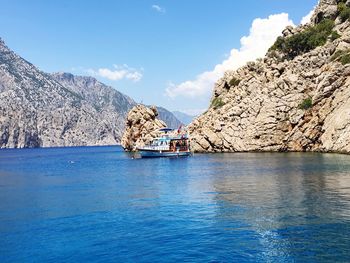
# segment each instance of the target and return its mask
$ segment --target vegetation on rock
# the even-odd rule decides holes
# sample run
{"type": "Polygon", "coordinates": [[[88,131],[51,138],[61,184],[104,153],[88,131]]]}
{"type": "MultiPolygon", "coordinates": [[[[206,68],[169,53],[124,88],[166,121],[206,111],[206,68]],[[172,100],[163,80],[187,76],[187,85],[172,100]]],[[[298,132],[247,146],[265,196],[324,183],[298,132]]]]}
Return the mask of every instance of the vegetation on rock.
{"type": "Polygon", "coordinates": [[[346,22],[345,21],[350,19],[350,7],[347,6],[344,1],[340,1],[342,2],[338,3],[338,8],[339,16],[342,22],[346,22]]]}
{"type": "Polygon", "coordinates": [[[304,99],[299,106],[299,110],[300,109],[306,110],[311,108],[313,104],[312,101],[312,100],[309,96],[309,98],[304,99]]]}
{"type": "Polygon", "coordinates": [[[221,98],[217,97],[213,99],[211,104],[211,108],[212,108],[216,109],[221,107],[225,105],[225,104],[222,100],[221,98]]]}
{"type": "Polygon", "coordinates": [[[234,77],[230,80],[229,85],[232,87],[238,86],[241,80],[238,79],[234,77]]]}
{"type": "Polygon", "coordinates": [[[345,49],[347,50],[339,50],[335,52],[331,58],[332,61],[338,61],[344,65],[349,64],[350,62],[350,49],[345,49]]]}
{"type": "Polygon", "coordinates": [[[332,31],[331,36],[331,40],[333,41],[337,39],[341,36],[337,31],[332,31]]]}
{"type": "Polygon", "coordinates": [[[310,27],[303,31],[286,38],[278,37],[276,41],[273,46],[268,51],[273,51],[277,50],[283,52],[286,56],[287,59],[292,59],[297,56],[304,53],[308,52],[319,46],[325,45],[330,34],[334,35],[333,34],[334,21],[330,19],[325,19],[318,24],[310,27]]]}

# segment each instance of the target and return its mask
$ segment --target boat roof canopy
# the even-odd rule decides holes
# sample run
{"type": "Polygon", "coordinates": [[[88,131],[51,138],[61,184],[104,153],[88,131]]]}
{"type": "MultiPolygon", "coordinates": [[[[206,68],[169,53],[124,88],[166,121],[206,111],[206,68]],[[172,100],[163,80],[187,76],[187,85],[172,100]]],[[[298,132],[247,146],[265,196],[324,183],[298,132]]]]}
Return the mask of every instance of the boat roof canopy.
{"type": "Polygon", "coordinates": [[[164,132],[169,132],[174,130],[170,128],[161,128],[163,129],[159,129],[159,131],[164,132]]]}

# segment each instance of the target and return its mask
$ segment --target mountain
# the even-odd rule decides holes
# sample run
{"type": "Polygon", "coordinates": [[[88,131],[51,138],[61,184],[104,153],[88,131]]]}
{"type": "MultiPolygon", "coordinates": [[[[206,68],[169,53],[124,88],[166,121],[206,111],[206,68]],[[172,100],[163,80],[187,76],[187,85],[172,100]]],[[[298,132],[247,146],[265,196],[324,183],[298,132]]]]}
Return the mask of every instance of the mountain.
{"type": "Polygon", "coordinates": [[[106,115],[110,114],[112,112],[119,112],[121,116],[125,116],[130,109],[136,104],[132,99],[113,88],[102,83],[96,80],[95,78],[87,76],[76,76],[70,73],[54,73],[50,76],[63,86],[77,94],[94,107],[97,111],[106,115]]]}
{"type": "Polygon", "coordinates": [[[91,77],[81,77],[66,73],[48,74],[38,69],[30,63],[16,54],[5,45],[4,41],[0,39],[0,148],[25,147],[77,146],[84,145],[111,145],[119,143],[124,130],[127,113],[136,103],[129,97],[102,83],[91,77]]]}
{"type": "Polygon", "coordinates": [[[216,84],[208,111],[193,121],[189,127],[192,138],[191,145],[193,150],[200,152],[290,151],[314,151],[350,153],[350,11],[350,1],[321,0],[315,11],[310,23],[295,28],[287,27],[283,32],[283,36],[279,37],[264,58],[250,63],[235,71],[228,71],[216,84]]]}
{"type": "MultiPolygon", "coordinates": [[[[100,109],[86,100],[82,93],[65,87],[50,75],[39,70],[33,65],[17,55],[12,51],[1,40],[0,45],[0,124],[1,131],[0,147],[24,147],[92,145],[114,144],[119,141],[124,128],[122,124],[128,110],[134,104],[127,96],[119,103],[126,109],[122,111],[108,112],[109,118],[104,118],[107,114],[105,109],[100,109]]],[[[108,103],[112,104],[112,97],[108,103]]]]}
{"type": "Polygon", "coordinates": [[[190,124],[195,117],[179,111],[173,111],[174,116],[184,124],[186,125],[190,124]]]}
{"type": "MultiPolygon", "coordinates": [[[[104,113],[104,118],[108,118],[110,116],[110,112],[122,112],[122,121],[123,123],[128,112],[136,103],[130,98],[111,87],[108,86],[96,80],[95,78],[87,76],[76,76],[70,73],[54,73],[50,75],[57,81],[65,87],[75,92],[81,96],[97,109],[99,111],[104,113]]],[[[167,126],[171,128],[178,128],[182,123],[177,119],[173,113],[162,107],[157,106],[158,118],[166,123],[167,126]]]]}
{"type": "Polygon", "coordinates": [[[162,107],[157,107],[158,114],[158,118],[166,123],[167,127],[175,129],[179,128],[180,126],[184,124],[184,123],[179,120],[173,113],[162,107]]]}
{"type": "MultiPolygon", "coordinates": [[[[70,73],[54,73],[50,75],[58,82],[68,89],[80,95],[100,112],[104,114],[103,118],[107,119],[115,112],[120,112],[122,119],[117,121],[124,123],[127,113],[132,107],[136,105],[135,101],[111,87],[104,84],[96,80],[95,78],[87,76],[76,76],[70,73]]],[[[166,123],[167,126],[171,128],[178,128],[182,123],[175,117],[173,113],[162,107],[157,106],[157,110],[159,115],[158,118],[166,123]]]]}

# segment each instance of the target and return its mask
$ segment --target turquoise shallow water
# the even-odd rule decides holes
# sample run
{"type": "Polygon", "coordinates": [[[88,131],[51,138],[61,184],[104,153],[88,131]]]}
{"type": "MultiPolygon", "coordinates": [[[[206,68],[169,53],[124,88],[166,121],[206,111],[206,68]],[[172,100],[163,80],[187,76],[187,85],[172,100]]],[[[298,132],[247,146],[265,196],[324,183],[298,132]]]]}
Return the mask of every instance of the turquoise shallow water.
{"type": "Polygon", "coordinates": [[[196,155],[190,158],[181,159],[132,159],[118,147],[69,148],[0,150],[0,262],[312,262],[350,262],[350,156],[330,154],[304,153],[253,153],[196,155]]]}

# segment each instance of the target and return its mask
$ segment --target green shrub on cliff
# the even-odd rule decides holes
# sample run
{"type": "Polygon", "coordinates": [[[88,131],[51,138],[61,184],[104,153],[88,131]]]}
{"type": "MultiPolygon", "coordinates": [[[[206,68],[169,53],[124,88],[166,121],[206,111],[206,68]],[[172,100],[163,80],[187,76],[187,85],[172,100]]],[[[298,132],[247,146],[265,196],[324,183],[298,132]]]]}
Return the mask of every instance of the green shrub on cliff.
{"type": "Polygon", "coordinates": [[[345,21],[350,19],[350,9],[343,1],[339,3],[338,4],[338,8],[339,16],[342,22],[346,22],[345,21]]]}
{"type": "Polygon", "coordinates": [[[240,80],[234,77],[230,80],[229,85],[232,87],[234,87],[239,85],[240,81],[240,80]]]}
{"type": "Polygon", "coordinates": [[[215,98],[214,98],[211,104],[211,107],[215,109],[222,107],[222,106],[226,104],[222,101],[222,99],[218,97],[217,97],[215,98]]]}
{"type": "Polygon", "coordinates": [[[331,58],[332,61],[338,61],[344,65],[349,64],[350,62],[350,49],[345,49],[347,50],[339,50],[335,52],[331,58]]]}
{"type": "Polygon", "coordinates": [[[309,98],[303,100],[299,106],[299,110],[300,109],[306,110],[312,107],[313,103],[312,104],[312,100],[309,96],[309,98]]]}
{"type": "Polygon", "coordinates": [[[350,54],[349,53],[345,54],[345,55],[341,57],[340,62],[344,65],[349,64],[350,62],[350,54]]]}
{"type": "Polygon", "coordinates": [[[332,31],[331,36],[331,40],[333,41],[337,39],[341,36],[337,31],[332,31]]]}
{"type": "Polygon", "coordinates": [[[285,45],[285,39],[283,37],[279,36],[279,38],[278,36],[274,44],[272,44],[274,45],[270,47],[269,50],[270,51],[282,50],[284,45],[285,45]]]}
{"type": "Polygon", "coordinates": [[[269,50],[270,51],[278,50],[284,53],[288,59],[292,59],[297,56],[304,53],[312,50],[317,47],[325,44],[329,36],[333,31],[334,21],[329,19],[325,19],[317,25],[312,26],[301,32],[285,38],[279,36],[274,44],[269,50]]]}

